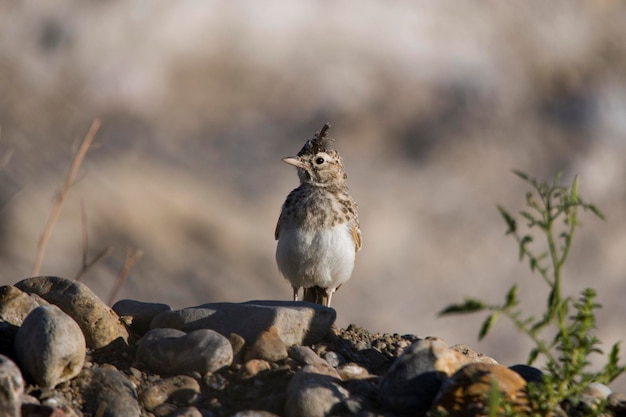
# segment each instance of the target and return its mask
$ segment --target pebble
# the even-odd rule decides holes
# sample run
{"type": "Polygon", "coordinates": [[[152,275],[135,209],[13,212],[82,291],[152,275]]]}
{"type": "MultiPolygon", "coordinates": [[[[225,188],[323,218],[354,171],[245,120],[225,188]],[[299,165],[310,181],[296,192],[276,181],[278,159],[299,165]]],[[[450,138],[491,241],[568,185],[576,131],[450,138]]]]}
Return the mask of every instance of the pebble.
{"type": "Polygon", "coordinates": [[[235,333],[231,333],[226,336],[231,345],[233,352],[233,363],[241,363],[243,360],[243,356],[245,344],[245,339],[239,335],[235,333]]]}
{"type": "Polygon", "coordinates": [[[412,344],[397,358],[380,381],[379,399],[382,404],[399,413],[425,413],[429,408],[444,380],[462,365],[464,359],[459,352],[449,349],[447,345],[443,340],[436,338],[419,339],[412,344]]]}
{"type": "Polygon", "coordinates": [[[607,401],[608,408],[612,411],[616,417],[626,416],[626,394],[614,392],[608,396],[607,401]]]}
{"type": "Polygon", "coordinates": [[[45,388],[52,388],[59,384],[75,377],[81,370],[85,360],[86,352],[85,339],[81,330],[75,321],[55,305],[47,305],[35,308],[26,318],[18,330],[14,342],[15,351],[18,362],[25,375],[38,385],[45,388]]]}
{"type": "Polygon", "coordinates": [[[348,363],[337,368],[337,371],[342,381],[357,380],[364,379],[368,379],[374,377],[365,368],[354,363],[348,363]]]}
{"type": "Polygon", "coordinates": [[[324,363],[324,359],[320,358],[310,347],[306,346],[291,346],[288,351],[289,357],[297,361],[302,364],[306,364],[310,365],[320,363],[324,363]]]}
{"type": "Polygon", "coordinates": [[[244,356],[245,360],[256,359],[262,359],[267,361],[274,362],[284,359],[288,356],[286,345],[281,338],[278,330],[275,326],[271,326],[268,330],[261,332],[255,341],[248,348],[244,356]]]}
{"type": "Polygon", "coordinates": [[[449,348],[460,353],[465,357],[466,361],[463,363],[477,363],[498,364],[498,362],[494,359],[481,353],[476,352],[468,346],[464,344],[455,344],[449,348]]]}
{"type": "Polygon", "coordinates": [[[203,417],[202,413],[196,408],[194,407],[187,407],[185,408],[181,408],[177,409],[168,415],[168,417],[203,417]]]}
{"type": "Polygon", "coordinates": [[[509,367],[509,368],[517,373],[528,383],[537,383],[542,382],[543,378],[543,372],[539,369],[529,365],[523,364],[517,364],[509,367]]]}
{"type": "Polygon", "coordinates": [[[243,379],[250,379],[256,376],[261,372],[270,370],[271,366],[269,362],[265,360],[261,359],[251,359],[244,363],[240,370],[243,379]]]}
{"type": "Polygon", "coordinates": [[[24,392],[24,383],[21,372],[16,364],[6,356],[0,354],[0,416],[13,417],[20,417],[21,398],[24,392]]]}
{"type": "Polygon", "coordinates": [[[180,407],[189,406],[197,400],[200,394],[200,384],[194,379],[185,375],[180,375],[161,380],[141,392],[139,397],[141,405],[148,410],[154,410],[163,403],[168,402],[180,407]]]}
{"type": "Polygon", "coordinates": [[[20,326],[28,314],[34,309],[42,305],[48,304],[45,300],[35,294],[29,294],[24,292],[13,286],[6,285],[0,287],[0,320],[1,320],[16,326],[20,326]]]}
{"type": "Polygon", "coordinates": [[[80,386],[84,402],[83,411],[89,413],[103,417],[139,417],[142,413],[137,399],[137,395],[133,385],[128,378],[118,371],[110,368],[98,367],[90,369],[85,369],[76,380],[80,386]]]}
{"type": "Polygon", "coordinates": [[[349,393],[341,384],[336,371],[327,364],[316,364],[306,366],[293,376],[287,387],[287,396],[285,408],[285,415],[288,417],[315,417],[331,415],[341,415],[348,410],[341,406],[349,399],[349,393]]]}
{"type": "Polygon", "coordinates": [[[260,410],[244,410],[238,412],[231,417],[280,417],[276,414],[272,413],[268,411],[260,410]]]}
{"type": "Polygon", "coordinates": [[[114,312],[123,319],[129,325],[130,329],[139,335],[143,335],[150,330],[150,324],[153,318],[160,313],[166,311],[171,311],[171,307],[165,304],[157,303],[142,302],[128,299],[118,300],[111,308],[114,312]]]}
{"type": "Polygon", "coordinates": [[[182,330],[187,332],[199,329],[212,329],[224,335],[235,333],[243,337],[249,345],[253,343],[263,331],[267,330],[272,326],[276,327],[281,338],[286,346],[314,344],[322,340],[330,330],[336,318],[336,313],[333,309],[310,303],[286,301],[250,301],[243,303],[211,303],[179,310],[163,312],[157,315],[151,323],[151,328],[172,328],[182,330]]]}
{"type": "Polygon", "coordinates": [[[433,404],[433,408],[441,412],[447,413],[447,417],[477,417],[487,415],[488,411],[486,407],[487,401],[492,384],[496,382],[499,390],[502,394],[504,399],[511,401],[516,411],[523,412],[526,401],[523,392],[526,383],[520,375],[504,366],[485,363],[472,363],[463,367],[445,382],[433,404]]]}
{"type": "Polygon", "coordinates": [[[174,329],[154,329],[145,334],[143,338],[139,341],[136,355],[138,359],[145,367],[153,372],[164,375],[183,374],[196,371],[203,375],[216,371],[231,364],[233,359],[233,353],[231,345],[225,337],[214,331],[206,329],[197,330],[187,334],[182,331],[174,329]]]}
{"type": "Polygon", "coordinates": [[[108,345],[118,338],[128,341],[128,333],[117,314],[101,300],[85,285],[80,282],[58,277],[44,276],[25,279],[15,284],[17,288],[30,294],[36,294],[52,304],[56,305],[77,322],[84,333],[88,349],[97,349],[108,345]]]}

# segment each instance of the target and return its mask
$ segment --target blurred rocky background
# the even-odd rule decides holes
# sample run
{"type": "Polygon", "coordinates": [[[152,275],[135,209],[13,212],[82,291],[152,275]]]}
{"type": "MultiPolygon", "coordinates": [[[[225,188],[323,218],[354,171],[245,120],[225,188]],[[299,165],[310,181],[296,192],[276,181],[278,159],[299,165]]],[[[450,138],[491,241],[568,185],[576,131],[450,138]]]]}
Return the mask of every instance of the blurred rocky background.
{"type": "Polygon", "coordinates": [[[110,245],[112,251],[81,279],[107,301],[130,247],[144,252],[116,297],[167,303],[175,309],[208,302],[291,298],[291,288],[280,276],[274,261],[274,227],[283,199],[298,182],[295,170],[279,160],[294,153],[327,121],[345,162],[352,194],[359,204],[364,243],[352,279],[333,299],[340,327],[353,322],[379,332],[440,336],[450,344],[466,343],[508,365],[525,361],[530,344],[503,319],[484,342],[475,341],[482,316],[436,318],[438,310],[469,295],[499,303],[512,283],[519,283],[523,309],[543,312],[547,288],[518,261],[516,243],[504,234],[506,228],[495,207],[499,203],[514,212],[523,206],[526,185],[510,172],[516,168],[544,180],[561,171],[566,182],[579,174],[581,194],[605,212],[606,223],[585,212],[565,273],[565,293],[575,296],[585,287],[594,286],[604,307],[598,316],[598,335],[606,347],[625,338],[626,300],[626,4],[618,1],[526,1],[340,2],[290,1],[248,2],[144,2],[56,0],[44,1],[0,1],[0,284],[12,284],[31,275],[38,240],[76,148],[95,117],[103,122],[56,224],[40,273],[73,278],[80,269],[86,223],[89,259],[110,245]]]}

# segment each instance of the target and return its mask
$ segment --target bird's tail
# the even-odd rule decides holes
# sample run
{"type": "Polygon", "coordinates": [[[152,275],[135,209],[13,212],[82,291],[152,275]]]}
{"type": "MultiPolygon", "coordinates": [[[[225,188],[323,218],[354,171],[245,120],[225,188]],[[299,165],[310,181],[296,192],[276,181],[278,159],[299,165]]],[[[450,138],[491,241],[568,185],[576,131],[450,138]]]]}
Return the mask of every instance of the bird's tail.
{"type": "Polygon", "coordinates": [[[326,290],[318,286],[313,286],[315,287],[304,288],[303,301],[310,302],[322,305],[326,305],[328,297],[326,290]]]}

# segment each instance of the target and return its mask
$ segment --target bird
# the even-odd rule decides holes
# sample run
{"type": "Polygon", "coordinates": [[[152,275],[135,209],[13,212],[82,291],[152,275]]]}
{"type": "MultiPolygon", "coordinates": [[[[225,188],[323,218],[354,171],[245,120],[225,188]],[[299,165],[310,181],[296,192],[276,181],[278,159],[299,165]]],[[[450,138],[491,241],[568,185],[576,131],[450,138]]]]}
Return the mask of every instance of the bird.
{"type": "Polygon", "coordinates": [[[297,168],[300,185],[290,192],[283,203],[275,231],[276,246],[276,260],[280,273],[291,284],[293,291],[293,301],[298,301],[299,290],[304,287],[303,300],[330,307],[333,294],[343,284],[350,279],[354,266],[356,255],[363,245],[357,210],[357,205],[349,193],[343,160],[333,145],[334,140],[327,135],[331,124],[326,123],[313,137],[307,141],[295,157],[285,157],[282,161],[297,168]]]}

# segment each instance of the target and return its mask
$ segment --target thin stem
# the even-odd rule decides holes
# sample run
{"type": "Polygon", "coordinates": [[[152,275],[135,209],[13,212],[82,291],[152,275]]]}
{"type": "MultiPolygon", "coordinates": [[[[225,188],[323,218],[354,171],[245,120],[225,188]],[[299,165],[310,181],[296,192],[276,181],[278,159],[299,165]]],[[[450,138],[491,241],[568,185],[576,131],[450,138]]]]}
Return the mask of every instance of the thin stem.
{"type": "Polygon", "coordinates": [[[35,276],[39,275],[45,252],[47,246],[55,224],[57,221],[64,201],[74,183],[77,173],[86,154],[96,134],[100,127],[101,123],[99,119],[95,119],[74,156],[69,170],[66,176],[64,184],[57,193],[55,201],[51,211],[46,225],[42,234],[39,239],[36,256],[31,275],[35,276]]]}

